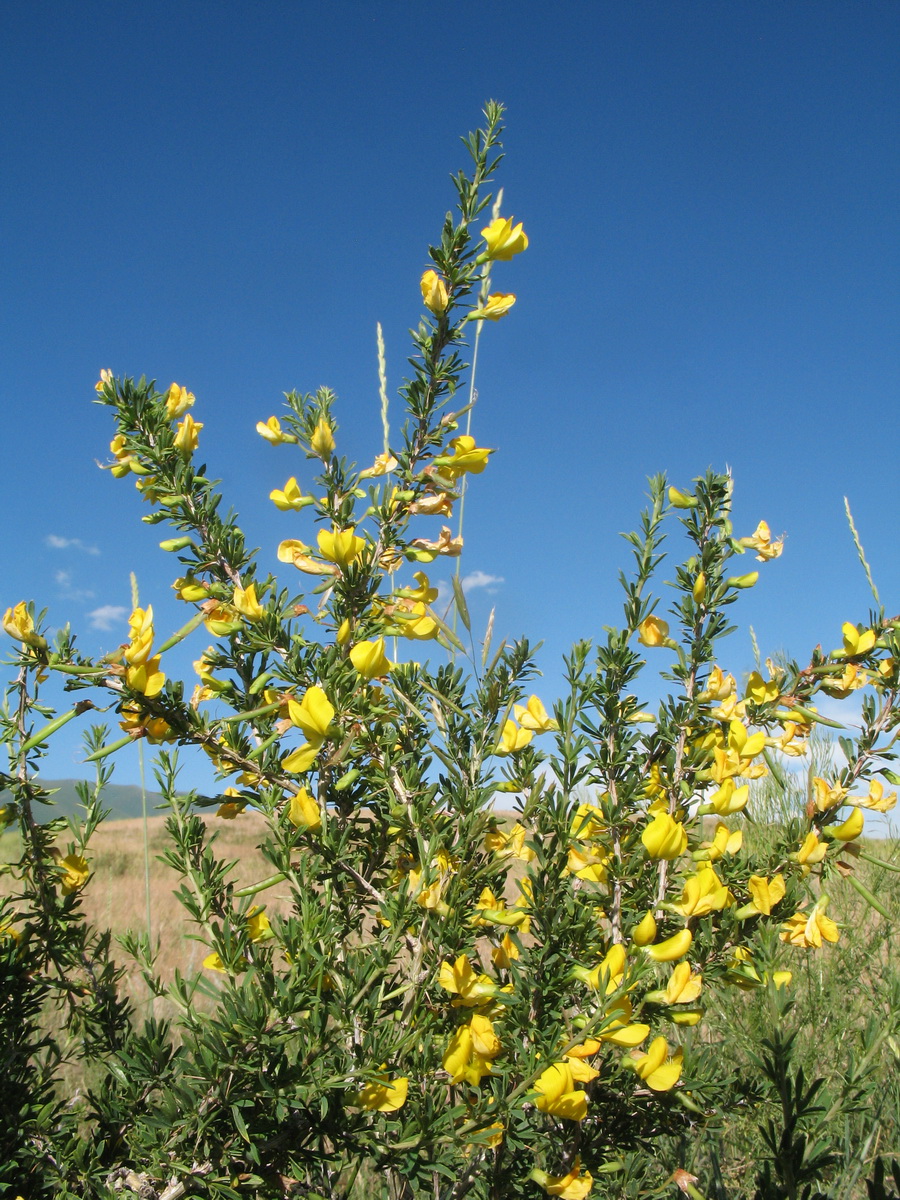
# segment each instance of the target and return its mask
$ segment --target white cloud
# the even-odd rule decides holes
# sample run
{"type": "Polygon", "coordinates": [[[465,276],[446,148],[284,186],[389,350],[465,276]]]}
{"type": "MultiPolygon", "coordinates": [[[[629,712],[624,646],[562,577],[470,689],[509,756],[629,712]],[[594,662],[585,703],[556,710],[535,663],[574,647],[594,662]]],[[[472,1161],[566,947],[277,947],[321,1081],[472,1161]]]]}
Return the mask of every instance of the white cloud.
{"type": "Polygon", "coordinates": [[[59,589],[59,594],[61,598],[78,602],[83,602],[95,598],[95,592],[92,590],[73,586],[73,572],[61,569],[55,572],[54,579],[59,589]]]}
{"type": "Polygon", "coordinates": [[[125,620],[127,616],[127,610],[124,606],[108,605],[103,605],[87,614],[92,628],[103,631],[109,631],[117,624],[125,620]]]}
{"type": "Polygon", "coordinates": [[[54,534],[50,534],[45,537],[45,544],[54,549],[66,549],[73,548],[90,555],[99,555],[100,551],[97,547],[87,545],[79,538],[67,538],[54,534]]]}
{"type": "Polygon", "coordinates": [[[476,570],[462,577],[461,584],[464,594],[478,588],[485,588],[491,596],[496,593],[498,586],[504,583],[503,577],[494,576],[480,570],[476,570]]]}

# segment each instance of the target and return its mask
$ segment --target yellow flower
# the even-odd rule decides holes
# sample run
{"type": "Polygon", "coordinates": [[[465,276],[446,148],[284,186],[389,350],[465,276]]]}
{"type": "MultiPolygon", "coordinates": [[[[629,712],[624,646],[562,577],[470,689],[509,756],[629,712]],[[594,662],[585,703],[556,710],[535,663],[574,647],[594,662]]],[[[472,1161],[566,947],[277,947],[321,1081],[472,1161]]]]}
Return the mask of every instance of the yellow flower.
{"type": "Polygon", "coordinates": [[[494,293],[489,295],[485,304],[470,311],[467,320],[481,320],[486,319],[495,321],[507,314],[516,301],[515,295],[509,294],[494,293]]]}
{"type": "Polygon", "coordinates": [[[652,943],[656,937],[657,927],[655,919],[651,910],[648,910],[642,919],[632,932],[632,939],[637,946],[645,946],[652,943]]]}
{"type": "Polygon", "coordinates": [[[806,868],[819,863],[825,858],[827,851],[827,845],[820,843],[816,830],[811,830],[807,835],[797,854],[790,857],[806,868]]]}
{"type": "Polygon", "coordinates": [[[490,449],[477,446],[473,437],[469,435],[461,435],[450,442],[451,455],[444,455],[436,458],[434,464],[440,471],[441,475],[455,481],[464,473],[481,474],[487,465],[489,455],[494,452],[490,449]]]}
{"type": "Polygon", "coordinates": [[[831,784],[819,776],[812,779],[812,787],[816,812],[823,813],[830,809],[843,805],[848,790],[838,783],[831,784]]]}
{"type": "Polygon", "coordinates": [[[257,599],[255,583],[251,583],[245,588],[235,586],[232,601],[234,608],[246,618],[251,623],[259,622],[265,616],[265,610],[259,603],[257,599]]]}
{"type": "Polygon", "coordinates": [[[686,879],[680,902],[671,905],[672,910],[686,918],[704,916],[728,906],[733,902],[733,897],[729,889],[722,883],[712,866],[708,866],[704,869],[686,879]]]}
{"type": "Polygon", "coordinates": [[[288,810],[288,819],[295,827],[304,829],[313,833],[319,831],[322,825],[321,814],[318,803],[312,798],[306,788],[300,788],[291,798],[288,810]]]}
{"type": "Polygon", "coordinates": [[[215,814],[222,819],[231,820],[242,814],[246,806],[247,802],[236,788],[227,786],[222,795],[229,798],[223,800],[215,814]]]}
{"type": "Polygon", "coordinates": [[[523,728],[532,730],[539,733],[558,730],[558,723],[548,715],[542,702],[535,694],[528,699],[526,706],[514,705],[514,714],[516,719],[523,728]]]}
{"type": "Polygon", "coordinates": [[[867,654],[874,647],[876,640],[876,633],[871,629],[859,630],[856,625],[846,621],[842,626],[843,644],[841,649],[833,651],[833,657],[857,657],[867,654]]]}
{"type": "Polygon", "coordinates": [[[508,261],[515,255],[527,249],[529,243],[521,222],[513,227],[513,218],[496,217],[481,233],[487,245],[487,249],[479,258],[480,262],[491,260],[500,261],[508,261]]]}
{"type": "Polygon", "coordinates": [[[683,825],[668,814],[662,812],[657,814],[644,830],[641,836],[641,840],[649,856],[654,859],[673,860],[683,854],[687,847],[687,835],[683,825]]]}
{"type": "Polygon", "coordinates": [[[754,915],[770,915],[773,908],[784,898],[786,887],[783,875],[779,873],[773,876],[771,880],[764,877],[753,875],[748,879],[748,887],[751,897],[751,901],[740,909],[736,915],[741,918],[754,915]]]}
{"type": "Polygon", "coordinates": [[[224,973],[226,970],[225,965],[217,952],[212,952],[203,959],[202,965],[204,968],[224,973]]]}
{"type": "Polygon", "coordinates": [[[332,428],[327,418],[323,415],[318,422],[310,440],[310,446],[313,452],[320,458],[325,461],[333,455],[335,448],[335,441],[332,428]]]}
{"type": "Polygon", "coordinates": [[[280,511],[300,510],[313,502],[313,497],[303,495],[295,477],[291,477],[286,482],[283,489],[273,489],[270,493],[269,498],[280,511]]]}
{"type": "Polygon", "coordinates": [[[83,887],[90,875],[90,868],[85,857],[75,854],[71,854],[59,859],[57,866],[64,871],[61,878],[62,894],[67,895],[76,892],[83,887]]]}
{"type": "Polygon", "coordinates": [[[340,572],[339,568],[333,564],[324,562],[313,557],[311,548],[297,539],[287,539],[279,544],[277,551],[278,561],[290,563],[303,572],[312,574],[337,576],[340,572]]]}
{"type": "Polygon", "coordinates": [[[632,1068],[651,1090],[660,1092],[672,1090],[680,1077],[682,1068],[683,1051],[679,1048],[670,1057],[668,1044],[665,1038],[660,1035],[650,1044],[647,1053],[633,1054],[625,1059],[624,1063],[632,1068]]]}
{"type": "Polygon", "coordinates": [[[184,577],[180,577],[173,583],[172,587],[179,599],[188,602],[199,602],[207,599],[209,593],[206,584],[189,575],[184,577]]]}
{"type": "Polygon", "coordinates": [[[125,676],[126,682],[129,688],[140,693],[149,698],[153,698],[160,693],[164,685],[166,677],[164,672],[159,669],[160,657],[156,656],[137,666],[131,666],[126,669],[125,676]]]}
{"type": "Polygon", "coordinates": [[[271,939],[274,935],[268,918],[262,908],[256,908],[247,913],[247,931],[251,941],[255,943],[271,939]]]}
{"type": "Polygon", "coordinates": [[[264,422],[258,422],[256,425],[256,430],[260,436],[273,445],[279,445],[286,442],[296,442],[296,438],[284,432],[277,417],[273,416],[264,422]]]}
{"type": "Polygon", "coordinates": [[[575,1087],[576,1082],[588,1082],[598,1076],[598,1072],[579,1059],[573,1057],[553,1064],[544,1070],[534,1083],[534,1088],[537,1094],[535,1104],[540,1111],[574,1121],[582,1121],[587,1115],[588,1097],[583,1090],[575,1087]]]}
{"type": "Polygon", "coordinates": [[[854,841],[863,832],[864,824],[864,815],[859,807],[854,807],[850,815],[842,824],[824,826],[823,833],[828,837],[844,842],[854,841]]]}
{"type": "Polygon", "coordinates": [[[360,675],[369,680],[382,677],[388,673],[393,665],[388,659],[385,653],[385,640],[383,637],[373,641],[362,641],[356,644],[349,652],[349,657],[354,667],[360,675]]]}
{"type": "Polygon", "coordinates": [[[691,965],[687,962],[680,962],[673,970],[664,994],[665,1002],[670,1005],[692,1003],[699,996],[702,989],[702,977],[700,973],[692,973],[691,965]]]}
{"type": "Polygon", "coordinates": [[[665,962],[675,961],[688,953],[693,940],[691,931],[686,928],[661,942],[652,944],[644,947],[644,953],[654,961],[665,962]]]}
{"type": "Polygon", "coordinates": [[[387,451],[377,455],[373,466],[360,472],[359,477],[360,480],[383,476],[390,473],[395,470],[398,465],[398,460],[387,451]]]}
{"type": "Polygon", "coordinates": [[[195,395],[185,388],[173,382],[168,390],[166,401],[166,415],[169,422],[184,415],[195,402],[195,395]]]}
{"type": "Polygon", "coordinates": [[[188,413],[177,427],[174,440],[174,445],[184,458],[189,458],[198,446],[199,432],[203,427],[203,423],[195,422],[188,413]]]}
{"type": "Polygon", "coordinates": [[[111,383],[113,380],[113,375],[111,370],[107,369],[102,369],[100,372],[99,379],[95,386],[95,390],[98,394],[102,394],[107,384],[111,383]]]}
{"type": "Polygon", "coordinates": [[[486,1003],[496,995],[499,989],[495,983],[484,973],[476,975],[466,955],[460,955],[454,963],[442,962],[439,973],[439,983],[446,990],[456,995],[457,999],[451,1002],[453,1006],[477,1007],[486,1003]]]}
{"type": "Polygon", "coordinates": [[[364,550],[366,544],[365,539],[356,535],[355,528],[351,526],[344,529],[320,530],[317,537],[318,545],[323,558],[336,564],[340,569],[344,570],[354,562],[364,550]]]}
{"type": "Polygon", "coordinates": [[[571,846],[568,852],[566,869],[564,873],[571,874],[581,879],[601,883],[606,881],[607,877],[606,867],[612,857],[612,852],[602,849],[597,852],[585,846],[571,846]]]}
{"type": "Polygon", "coordinates": [[[758,550],[756,557],[760,561],[766,561],[780,556],[783,550],[783,541],[772,541],[769,527],[765,521],[760,521],[753,535],[740,539],[739,544],[744,547],[758,550]]]}
{"type": "Polygon", "coordinates": [[[870,784],[868,795],[861,797],[848,797],[846,803],[879,812],[886,813],[895,807],[897,800],[897,793],[893,792],[885,794],[883,785],[877,780],[873,780],[870,784]]]}
{"type": "Polygon", "coordinates": [[[708,803],[708,809],[720,816],[728,816],[736,814],[744,809],[749,799],[749,785],[736,786],[733,777],[729,776],[724,779],[720,786],[710,797],[708,803]]]}
{"type": "Polygon", "coordinates": [[[516,858],[527,863],[532,861],[535,857],[535,851],[525,844],[529,831],[521,823],[517,822],[512,827],[508,834],[498,828],[493,828],[485,835],[484,844],[485,851],[492,851],[501,857],[516,858]]]}
{"type": "Polygon", "coordinates": [[[382,1076],[366,1085],[356,1094],[353,1104],[367,1111],[394,1112],[399,1110],[406,1102],[408,1091],[408,1077],[401,1077],[390,1081],[386,1076],[382,1076]]]}
{"type": "Polygon", "coordinates": [[[434,270],[428,270],[421,276],[420,285],[424,304],[432,313],[439,316],[445,312],[449,303],[449,296],[446,284],[434,270]]]}
{"type": "Polygon", "coordinates": [[[625,946],[620,943],[614,943],[609,949],[601,962],[589,972],[576,968],[572,971],[575,977],[579,978],[595,991],[604,990],[604,995],[610,995],[621,987],[623,982],[627,955],[625,946]]]}
{"type": "Polygon", "coordinates": [[[43,649],[47,646],[46,640],[35,632],[33,619],[28,611],[26,601],[20,601],[12,608],[7,609],[2,620],[2,626],[4,630],[10,637],[34,648],[43,649]]]}
{"type": "Polygon", "coordinates": [[[780,694],[779,680],[764,681],[759,671],[754,671],[749,677],[746,695],[745,699],[749,699],[758,704],[764,704],[777,700],[780,694]]]}
{"type": "Polygon", "coordinates": [[[707,858],[709,862],[714,862],[725,855],[734,855],[739,851],[742,845],[743,834],[742,830],[731,831],[723,822],[717,822],[713,841],[703,843],[704,849],[695,853],[694,857],[698,859],[701,855],[707,858]]]}
{"type": "Polygon", "coordinates": [[[799,911],[786,921],[780,934],[781,940],[800,948],[821,948],[823,939],[833,943],[839,940],[839,932],[835,923],[823,914],[827,903],[827,897],[823,895],[809,914],[799,911]]]}
{"type": "Polygon", "coordinates": [[[317,758],[321,747],[321,741],[317,740],[315,744],[306,743],[288,754],[281,761],[281,767],[288,773],[302,773],[310,769],[317,758]]]}
{"type": "Polygon", "coordinates": [[[320,745],[325,739],[335,715],[335,710],[321,687],[313,685],[305,692],[301,702],[289,696],[288,707],[291,722],[301,729],[310,742],[316,742],[320,745]]]}
{"type": "Polygon", "coordinates": [[[531,1172],[529,1178],[536,1182],[550,1195],[559,1197],[563,1200],[585,1200],[592,1188],[593,1178],[589,1171],[581,1172],[581,1162],[580,1157],[576,1157],[574,1165],[569,1172],[561,1176],[553,1176],[540,1169],[536,1168],[531,1172]]]}
{"type": "Polygon", "coordinates": [[[413,539],[409,544],[407,556],[421,562],[432,562],[438,555],[445,555],[449,557],[460,557],[464,540],[460,537],[454,538],[449,527],[443,526],[437,539],[430,540],[423,538],[413,539]]]}
{"type": "Polygon", "coordinates": [[[531,742],[533,735],[532,731],[528,729],[518,728],[513,721],[508,719],[504,724],[499,743],[495,752],[499,755],[507,755],[521,750],[531,742]]]}
{"type": "Polygon", "coordinates": [[[638,642],[647,647],[658,647],[668,645],[669,624],[665,621],[654,616],[648,616],[638,627],[638,642]]]}
{"type": "Polygon", "coordinates": [[[720,702],[735,694],[736,688],[735,680],[733,674],[725,675],[720,667],[717,665],[712,668],[705,687],[696,697],[699,702],[706,703],[713,700],[720,702]]]}
{"type": "Polygon", "coordinates": [[[483,1076],[491,1074],[491,1061],[501,1053],[501,1044],[489,1019],[481,1014],[474,1014],[468,1023],[460,1026],[454,1033],[443,1057],[442,1064],[454,1083],[467,1082],[478,1087],[483,1076]]]}

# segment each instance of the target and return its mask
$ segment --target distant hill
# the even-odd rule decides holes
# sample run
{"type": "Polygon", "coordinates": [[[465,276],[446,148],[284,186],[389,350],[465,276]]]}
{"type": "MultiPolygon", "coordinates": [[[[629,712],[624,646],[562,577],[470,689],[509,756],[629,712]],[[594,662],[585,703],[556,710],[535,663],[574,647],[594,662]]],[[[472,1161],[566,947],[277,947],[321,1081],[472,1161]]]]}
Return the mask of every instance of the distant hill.
{"type": "MultiPolygon", "coordinates": [[[[103,807],[110,809],[110,821],[134,818],[142,816],[141,788],[136,785],[123,785],[111,783],[103,790],[103,807]]],[[[42,778],[39,782],[44,789],[55,793],[52,797],[53,807],[40,806],[44,814],[41,820],[57,816],[73,816],[81,804],[76,791],[77,781],[72,779],[52,780],[42,778]]],[[[163,802],[162,795],[149,789],[146,793],[146,803],[148,815],[158,815],[155,807],[163,802]]],[[[8,794],[0,791],[0,807],[8,794]]]]}

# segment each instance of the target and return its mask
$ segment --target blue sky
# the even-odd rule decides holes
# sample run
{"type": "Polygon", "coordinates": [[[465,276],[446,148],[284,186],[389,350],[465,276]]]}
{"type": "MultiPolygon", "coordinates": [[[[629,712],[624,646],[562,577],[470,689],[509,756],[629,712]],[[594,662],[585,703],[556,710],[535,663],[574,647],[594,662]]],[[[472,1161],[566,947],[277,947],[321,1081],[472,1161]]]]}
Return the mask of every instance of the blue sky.
{"type": "MultiPolygon", "coordinates": [[[[451,9],[408,3],[80,3],[7,6],[0,21],[5,286],[0,291],[5,516],[0,610],[24,597],[49,607],[52,624],[71,621],[86,652],[106,651],[124,639],[132,569],[165,632],[185,619],[169,590],[176,563],[156,548],[163,531],[142,525],[134,489],[98,470],[112,433],[107,411],[90,404],[99,368],[183,383],[196,393],[203,455],[267,561],[303,519],[274,511],[267,493],[304,465],[256,438],[255,422],[277,412],[284,390],[336,389],[342,449],[362,462],[380,448],[374,329],[384,324],[390,387],[399,385],[419,307],[418,279],[452,196],[448,175],[466,162],[458,136],[475,127],[488,97],[508,105],[503,210],[526,222],[529,252],[496,270],[495,285],[520,297],[510,317],[484,331],[473,432],[498,452],[468,493],[464,566],[476,630],[495,605],[498,634],[543,639],[544,698],[555,694],[564,649],[618,619],[617,572],[629,559],[619,533],[634,526],[651,472],[683,484],[710,466],[735,472],[737,533],[765,518],[787,548],[737,608],[742,629],[722,649],[727,667],[750,667],[749,623],[765,653],[838,645],[841,621],[865,618],[870,599],[842,513],[847,494],[888,611],[900,612],[895,470],[900,372],[900,73],[900,5],[815,2],[456,3],[451,9]]],[[[59,741],[47,773],[82,774],[73,722],[59,741]]],[[[116,778],[132,781],[136,764],[126,760],[116,778]]]]}

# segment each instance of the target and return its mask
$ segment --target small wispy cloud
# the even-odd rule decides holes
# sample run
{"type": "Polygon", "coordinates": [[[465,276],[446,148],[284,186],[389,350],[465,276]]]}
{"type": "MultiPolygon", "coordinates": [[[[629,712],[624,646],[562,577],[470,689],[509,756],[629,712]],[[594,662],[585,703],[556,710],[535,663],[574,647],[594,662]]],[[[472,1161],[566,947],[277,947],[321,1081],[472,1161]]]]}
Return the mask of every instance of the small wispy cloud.
{"type": "Polygon", "coordinates": [[[109,631],[126,619],[128,610],[124,606],[108,605],[102,605],[87,614],[92,628],[103,631],[109,631]]]}
{"type": "Polygon", "coordinates": [[[464,593],[467,594],[471,591],[480,588],[485,588],[490,595],[496,594],[499,586],[505,582],[503,577],[495,576],[480,570],[476,570],[463,576],[461,580],[461,585],[464,593]]]}
{"type": "Polygon", "coordinates": [[[79,538],[68,538],[53,534],[48,534],[44,540],[46,545],[54,549],[76,549],[84,553],[91,555],[100,555],[100,550],[95,546],[88,545],[79,538]]]}
{"type": "Polygon", "coordinates": [[[90,589],[80,588],[73,586],[73,573],[68,570],[57,570],[54,575],[54,579],[59,589],[59,596],[63,599],[82,602],[95,598],[95,592],[90,589]]]}

